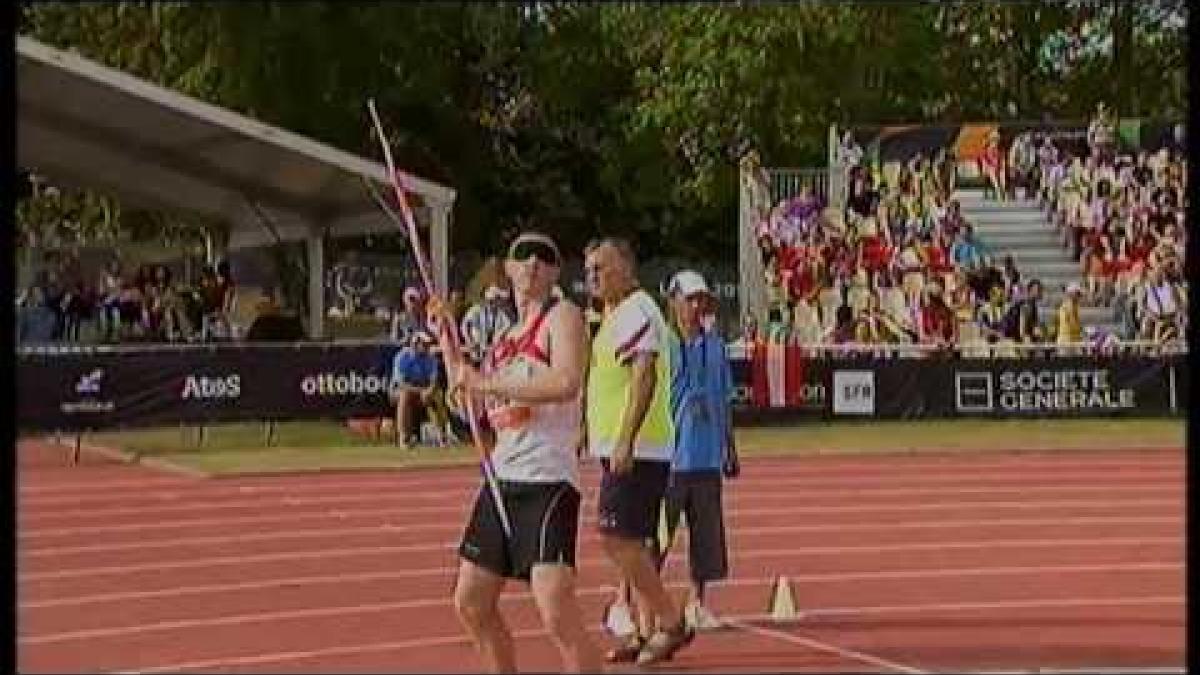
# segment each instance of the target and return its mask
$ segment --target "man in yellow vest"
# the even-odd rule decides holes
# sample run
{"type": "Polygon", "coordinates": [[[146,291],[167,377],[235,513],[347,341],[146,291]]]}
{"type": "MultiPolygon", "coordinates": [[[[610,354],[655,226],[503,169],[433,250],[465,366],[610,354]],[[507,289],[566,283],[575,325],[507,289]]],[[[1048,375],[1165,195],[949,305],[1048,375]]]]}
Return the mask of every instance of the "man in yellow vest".
{"type": "Polygon", "coordinates": [[[670,411],[670,330],[653,298],[636,284],[636,255],[627,240],[607,237],[589,244],[585,251],[584,273],[590,292],[604,304],[603,319],[593,339],[586,395],[587,443],[592,455],[601,459],[602,475],[598,504],[598,527],[606,554],[636,592],[639,606],[657,625],[642,625],[641,631],[606,656],[611,663],[634,662],[643,666],[666,660],[692,640],[694,633],[686,624],[681,606],[667,591],[657,571],[653,552],[660,508],[669,477],[673,432],[670,411]]]}

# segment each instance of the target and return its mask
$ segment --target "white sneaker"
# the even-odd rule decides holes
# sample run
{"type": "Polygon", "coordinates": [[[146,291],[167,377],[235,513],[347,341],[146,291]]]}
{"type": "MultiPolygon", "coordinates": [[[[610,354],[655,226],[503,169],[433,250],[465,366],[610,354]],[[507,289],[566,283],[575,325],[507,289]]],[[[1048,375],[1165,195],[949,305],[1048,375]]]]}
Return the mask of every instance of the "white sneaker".
{"type": "Polygon", "coordinates": [[[697,602],[693,601],[685,607],[685,620],[690,627],[697,631],[709,631],[721,628],[723,625],[719,619],[706,607],[697,602]]]}
{"type": "Polygon", "coordinates": [[[625,639],[637,633],[637,626],[633,619],[629,606],[623,603],[614,603],[606,606],[602,622],[604,629],[617,639],[625,639]]]}

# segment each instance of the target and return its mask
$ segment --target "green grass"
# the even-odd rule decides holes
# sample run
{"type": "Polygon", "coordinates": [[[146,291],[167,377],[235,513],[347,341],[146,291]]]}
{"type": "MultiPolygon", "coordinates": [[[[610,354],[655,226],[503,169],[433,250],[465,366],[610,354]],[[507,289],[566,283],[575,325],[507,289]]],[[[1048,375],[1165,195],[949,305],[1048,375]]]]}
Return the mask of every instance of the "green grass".
{"type": "MultiPolygon", "coordinates": [[[[1146,419],[998,420],[850,421],[810,421],[793,426],[743,428],[736,430],[741,456],[817,455],[933,451],[985,451],[1035,449],[1088,450],[1106,449],[1183,447],[1186,438],[1184,419],[1146,419]]],[[[179,427],[98,433],[87,437],[87,442],[213,474],[227,474],[305,470],[390,468],[473,463],[476,453],[468,446],[403,450],[386,441],[375,441],[350,433],[344,426],[328,422],[305,422],[280,423],[272,446],[264,446],[264,428],[260,423],[228,424],[206,428],[203,442],[197,446],[198,435],[195,429],[179,427]]]]}

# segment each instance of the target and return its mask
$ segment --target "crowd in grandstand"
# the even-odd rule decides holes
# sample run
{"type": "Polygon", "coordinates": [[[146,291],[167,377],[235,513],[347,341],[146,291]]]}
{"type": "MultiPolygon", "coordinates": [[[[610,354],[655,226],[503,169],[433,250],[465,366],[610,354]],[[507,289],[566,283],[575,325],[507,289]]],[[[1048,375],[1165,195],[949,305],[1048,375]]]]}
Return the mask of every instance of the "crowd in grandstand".
{"type": "Polygon", "coordinates": [[[1115,155],[1101,125],[1092,125],[1090,152],[1075,157],[1046,134],[1023,133],[1005,150],[993,132],[978,163],[988,183],[987,198],[1038,200],[1081,265],[1081,282],[1067,285],[1060,305],[1051,317],[1038,313],[1044,290],[1039,279],[1026,279],[1010,254],[1000,258],[977,236],[956,199],[951,154],[943,148],[931,159],[918,154],[887,174],[863,163],[864,155],[849,136],[843,140],[841,156],[847,167],[844,206],[832,209],[808,188],[761,211],[756,234],[764,265],[768,305],[766,333],[810,344],[877,344],[914,343],[944,347],[969,344],[1112,343],[1114,339],[1165,342],[1182,337],[1187,297],[1181,262],[1185,244],[1184,161],[1167,150],[1130,157],[1115,155]],[[1122,329],[1117,336],[1080,324],[1080,307],[1099,304],[1113,307],[1122,329]]]}
{"type": "Polygon", "coordinates": [[[129,273],[116,261],[111,262],[98,279],[88,279],[74,255],[49,255],[33,281],[16,298],[18,339],[23,342],[84,341],[81,334],[84,326],[94,327],[94,337],[103,342],[163,342],[208,340],[229,337],[231,332],[230,314],[235,299],[235,287],[227,263],[205,266],[196,284],[176,282],[169,266],[144,264],[129,273]]]}
{"type": "Polygon", "coordinates": [[[1039,198],[1080,266],[1084,302],[1112,307],[1121,328],[1121,338],[1162,342],[1182,338],[1186,320],[1187,292],[1182,263],[1186,242],[1186,159],[1165,149],[1152,154],[1141,152],[1134,156],[1071,157],[1046,144],[1039,198]]]}

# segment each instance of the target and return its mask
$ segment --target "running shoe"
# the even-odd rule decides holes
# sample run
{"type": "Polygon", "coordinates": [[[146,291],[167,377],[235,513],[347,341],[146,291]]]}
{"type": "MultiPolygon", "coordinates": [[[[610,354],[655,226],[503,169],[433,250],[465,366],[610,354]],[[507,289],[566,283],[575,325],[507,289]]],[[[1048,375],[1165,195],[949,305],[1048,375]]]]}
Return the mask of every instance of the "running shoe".
{"type": "Polygon", "coordinates": [[[672,658],[677,651],[690,643],[695,635],[695,631],[682,619],[676,627],[669,629],[661,629],[655,632],[646,642],[637,657],[636,665],[640,667],[652,665],[672,658]]]}

